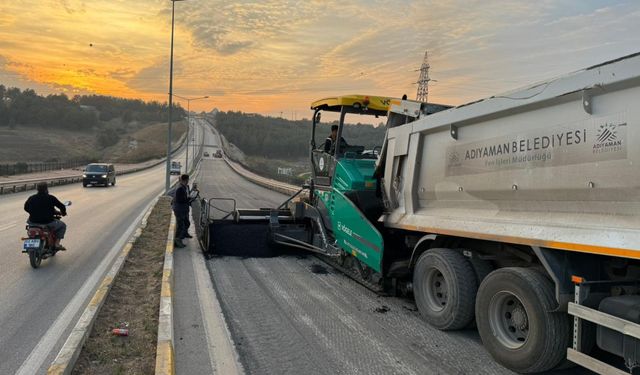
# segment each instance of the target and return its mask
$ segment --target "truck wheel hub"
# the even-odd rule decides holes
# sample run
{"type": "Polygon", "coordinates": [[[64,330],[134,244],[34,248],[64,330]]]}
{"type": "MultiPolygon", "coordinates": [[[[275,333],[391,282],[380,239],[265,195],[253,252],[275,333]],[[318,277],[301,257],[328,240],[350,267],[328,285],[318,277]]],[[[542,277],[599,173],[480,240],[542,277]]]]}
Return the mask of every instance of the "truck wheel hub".
{"type": "Polygon", "coordinates": [[[526,312],[522,306],[518,306],[513,310],[512,315],[512,320],[515,326],[520,330],[525,330],[528,326],[528,320],[526,312]]]}

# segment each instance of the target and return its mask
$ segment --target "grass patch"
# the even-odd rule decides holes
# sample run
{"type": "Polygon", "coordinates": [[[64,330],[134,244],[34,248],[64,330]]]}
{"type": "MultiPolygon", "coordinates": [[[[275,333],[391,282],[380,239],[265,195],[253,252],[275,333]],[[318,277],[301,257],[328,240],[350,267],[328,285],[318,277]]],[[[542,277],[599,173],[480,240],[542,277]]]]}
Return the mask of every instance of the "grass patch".
{"type": "Polygon", "coordinates": [[[156,346],[162,272],[168,229],[171,216],[170,197],[161,197],[148,218],[148,224],[134,244],[108,295],[106,300],[99,313],[92,331],[81,352],[72,374],[153,374],[155,370],[156,346]],[[113,336],[111,330],[122,322],[129,322],[129,337],[113,336]]]}

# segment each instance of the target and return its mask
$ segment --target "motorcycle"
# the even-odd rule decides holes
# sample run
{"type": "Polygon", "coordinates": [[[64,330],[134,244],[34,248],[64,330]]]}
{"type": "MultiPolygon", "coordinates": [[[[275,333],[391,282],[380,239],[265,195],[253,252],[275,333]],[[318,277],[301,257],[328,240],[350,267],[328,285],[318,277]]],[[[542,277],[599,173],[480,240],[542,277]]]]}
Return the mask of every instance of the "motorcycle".
{"type": "MultiPolygon", "coordinates": [[[[58,251],[55,246],[57,239],[54,231],[45,224],[26,224],[27,237],[22,238],[23,242],[23,246],[22,253],[28,253],[30,264],[34,269],[39,267],[43,259],[55,256],[56,252],[58,251]]],[[[60,212],[56,212],[53,217],[57,220],[61,219],[62,215],[60,212]]],[[[71,206],[71,201],[65,201],[64,206],[71,206]]]]}

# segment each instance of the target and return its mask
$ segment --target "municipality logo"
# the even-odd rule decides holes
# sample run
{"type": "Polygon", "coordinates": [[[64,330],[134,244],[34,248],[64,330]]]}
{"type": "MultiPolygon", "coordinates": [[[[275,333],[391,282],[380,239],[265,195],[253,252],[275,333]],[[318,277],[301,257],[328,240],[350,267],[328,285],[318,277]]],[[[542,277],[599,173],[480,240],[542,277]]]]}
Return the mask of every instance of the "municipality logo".
{"type": "Polygon", "coordinates": [[[598,130],[596,142],[599,144],[604,144],[617,141],[617,125],[611,123],[607,123],[600,126],[598,130]]]}
{"type": "Polygon", "coordinates": [[[616,123],[606,123],[599,126],[597,132],[595,142],[593,148],[593,153],[599,153],[617,151],[623,150],[623,142],[624,134],[618,134],[622,130],[619,128],[626,125],[626,123],[614,124],[616,123]]]}

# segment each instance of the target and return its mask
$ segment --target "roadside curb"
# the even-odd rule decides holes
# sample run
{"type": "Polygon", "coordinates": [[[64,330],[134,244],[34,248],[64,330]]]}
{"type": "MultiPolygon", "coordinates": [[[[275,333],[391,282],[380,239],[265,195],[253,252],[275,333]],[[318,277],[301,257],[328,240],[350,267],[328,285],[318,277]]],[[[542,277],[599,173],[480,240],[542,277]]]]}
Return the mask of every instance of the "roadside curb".
{"type": "Polygon", "coordinates": [[[171,375],[175,374],[174,342],[173,311],[173,272],[174,264],[173,260],[174,244],[174,237],[176,221],[175,216],[172,211],[168,233],[163,268],[161,293],[158,328],[156,358],[155,374],[162,374],[171,375]]]}
{"type": "Polygon", "coordinates": [[[91,331],[97,317],[98,313],[103,305],[116,277],[123,265],[134,243],[139,237],[146,226],[150,214],[158,201],[159,197],[156,197],[143,217],[135,232],[123,247],[113,264],[111,268],[105,275],[102,281],[59,352],[47,371],[47,375],[66,375],[71,373],[74,367],[83,346],[91,331]]]}

